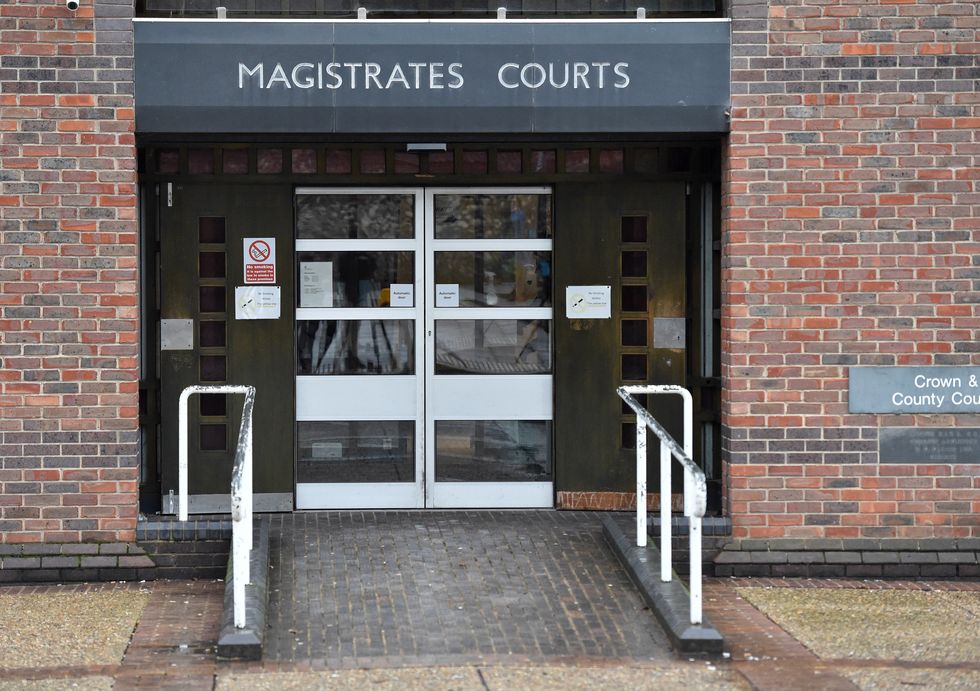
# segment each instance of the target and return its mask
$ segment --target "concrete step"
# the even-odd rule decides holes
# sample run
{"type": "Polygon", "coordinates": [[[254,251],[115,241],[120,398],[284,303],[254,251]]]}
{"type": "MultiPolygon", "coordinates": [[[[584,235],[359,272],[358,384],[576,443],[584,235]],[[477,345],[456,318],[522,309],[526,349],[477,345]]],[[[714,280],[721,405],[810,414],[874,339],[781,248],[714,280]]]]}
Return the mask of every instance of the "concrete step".
{"type": "Polygon", "coordinates": [[[250,556],[250,570],[251,582],[245,586],[246,610],[246,627],[239,629],[234,626],[234,583],[233,560],[229,554],[226,579],[222,625],[218,642],[217,653],[219,658],[230,659],[261,660],[262,656],[269,590],[270,544],[270,529],[268,517],[260,516],[255,518],[253,549],[250,556]]]}
{"type": "Polygon", "coordinates": [[[688,654],[720,655],[723,651],[724,639],[705,617],[700,625],[690,624],[689,591],[675,572],[670,582],[662,582],[660,576],[660,552],[649,540],[646,547],[638,547],[635,543],[635,534],[627,527],[631,524],[629,517],[607,514],[602,517],[603,534],[613,552],[624,567],[643,598],[657,617],[676,651],[688,654]]]}

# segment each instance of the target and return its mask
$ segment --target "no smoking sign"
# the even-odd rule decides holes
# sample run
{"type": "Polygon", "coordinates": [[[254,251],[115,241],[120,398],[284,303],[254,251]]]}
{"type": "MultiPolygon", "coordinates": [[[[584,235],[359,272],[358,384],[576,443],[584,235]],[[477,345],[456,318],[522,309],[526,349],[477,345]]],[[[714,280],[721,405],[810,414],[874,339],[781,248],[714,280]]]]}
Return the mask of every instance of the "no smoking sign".
{"type": "Polygon", "coordinates": [[[275,238],[265,237],[267,238],[244,238],[243,242],[244,256],[244,284],[274,284],[276,280],[276,267],[275,238]]]}

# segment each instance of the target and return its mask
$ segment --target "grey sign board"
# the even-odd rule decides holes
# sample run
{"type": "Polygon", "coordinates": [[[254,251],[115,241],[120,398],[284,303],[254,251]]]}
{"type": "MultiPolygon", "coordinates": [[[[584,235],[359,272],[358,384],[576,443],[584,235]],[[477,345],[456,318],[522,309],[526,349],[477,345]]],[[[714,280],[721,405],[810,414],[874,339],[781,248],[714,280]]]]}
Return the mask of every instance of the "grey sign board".
{"type": "Polygon", "coordinates": [[[730,26],[728,20],[541,21],[229,20],[140,20],[135,20],[136,126],[141,133],[562,133],[727,132],[730,97],[730,26]]]}
{"type": "Polygon", "coordinates": [[[850,367],[849,372],[849,411],[854,413],[980,413],[980,367],[963,367],[927,366],[923,367],[850,367]]]}
{"type": "Polygon", "coordinates": [[[925,428],[885,428],[879,432],[879,463],[980,463],[980,428],[947,428],[943,429],[925,428]]]}

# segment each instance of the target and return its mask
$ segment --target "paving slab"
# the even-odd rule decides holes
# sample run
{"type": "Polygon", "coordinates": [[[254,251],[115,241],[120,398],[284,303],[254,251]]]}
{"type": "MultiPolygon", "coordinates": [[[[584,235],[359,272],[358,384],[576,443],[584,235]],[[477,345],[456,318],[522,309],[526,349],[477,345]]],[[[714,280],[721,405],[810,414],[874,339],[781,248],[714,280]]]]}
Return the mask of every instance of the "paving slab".
{"type": "Polygon", "coordinates": [[[710,666],[670,663],[656,665],[568,666],[561,665],[436,667],[292,672],[237,673],[219,674],[215,691],[302,691],[323,689],[353,691],[360,689],[400,691],[404,689],[443,689],[457,691],[522,690],[547,691],[592,691],[596,689],[617,688],[657,691],[684,691],[709,688],[715,691],[747,691],[750,687],[733,669],[710,666]]]}
{"type": "Polygon", "coordinates": [[[430,511],[426,512],[316,512],[275,515],[271,519],[269,616],[264,659],[271,661],[315,660],[331,666],[350,666],[360,660],[388,658],[404,663],[422,660],[434,664],[458,664],[489,659],[605,658],[670,659],[670,651],[664,633],[603,541],[599,518],[595,513],[544,511],[430,511]]]}

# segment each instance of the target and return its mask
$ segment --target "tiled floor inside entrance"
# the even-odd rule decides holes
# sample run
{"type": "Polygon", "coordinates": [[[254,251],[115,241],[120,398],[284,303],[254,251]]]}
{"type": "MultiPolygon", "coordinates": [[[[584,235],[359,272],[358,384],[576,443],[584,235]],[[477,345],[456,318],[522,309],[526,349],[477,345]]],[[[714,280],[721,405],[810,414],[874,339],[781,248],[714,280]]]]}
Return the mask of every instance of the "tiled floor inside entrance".
{"type": "Polygon", "coordinates": [[[359,659],[385,657],[394,663],[449,663],[497,659],[590,658],[668,659],[670,655],[665,635],[604,543],[597,514],[548,511],[457,511],[453,512],[328,512],[281,514],[271,517],[271,574],[265,661],[303,661],[331,665],[350,664],[359,659]]]}

